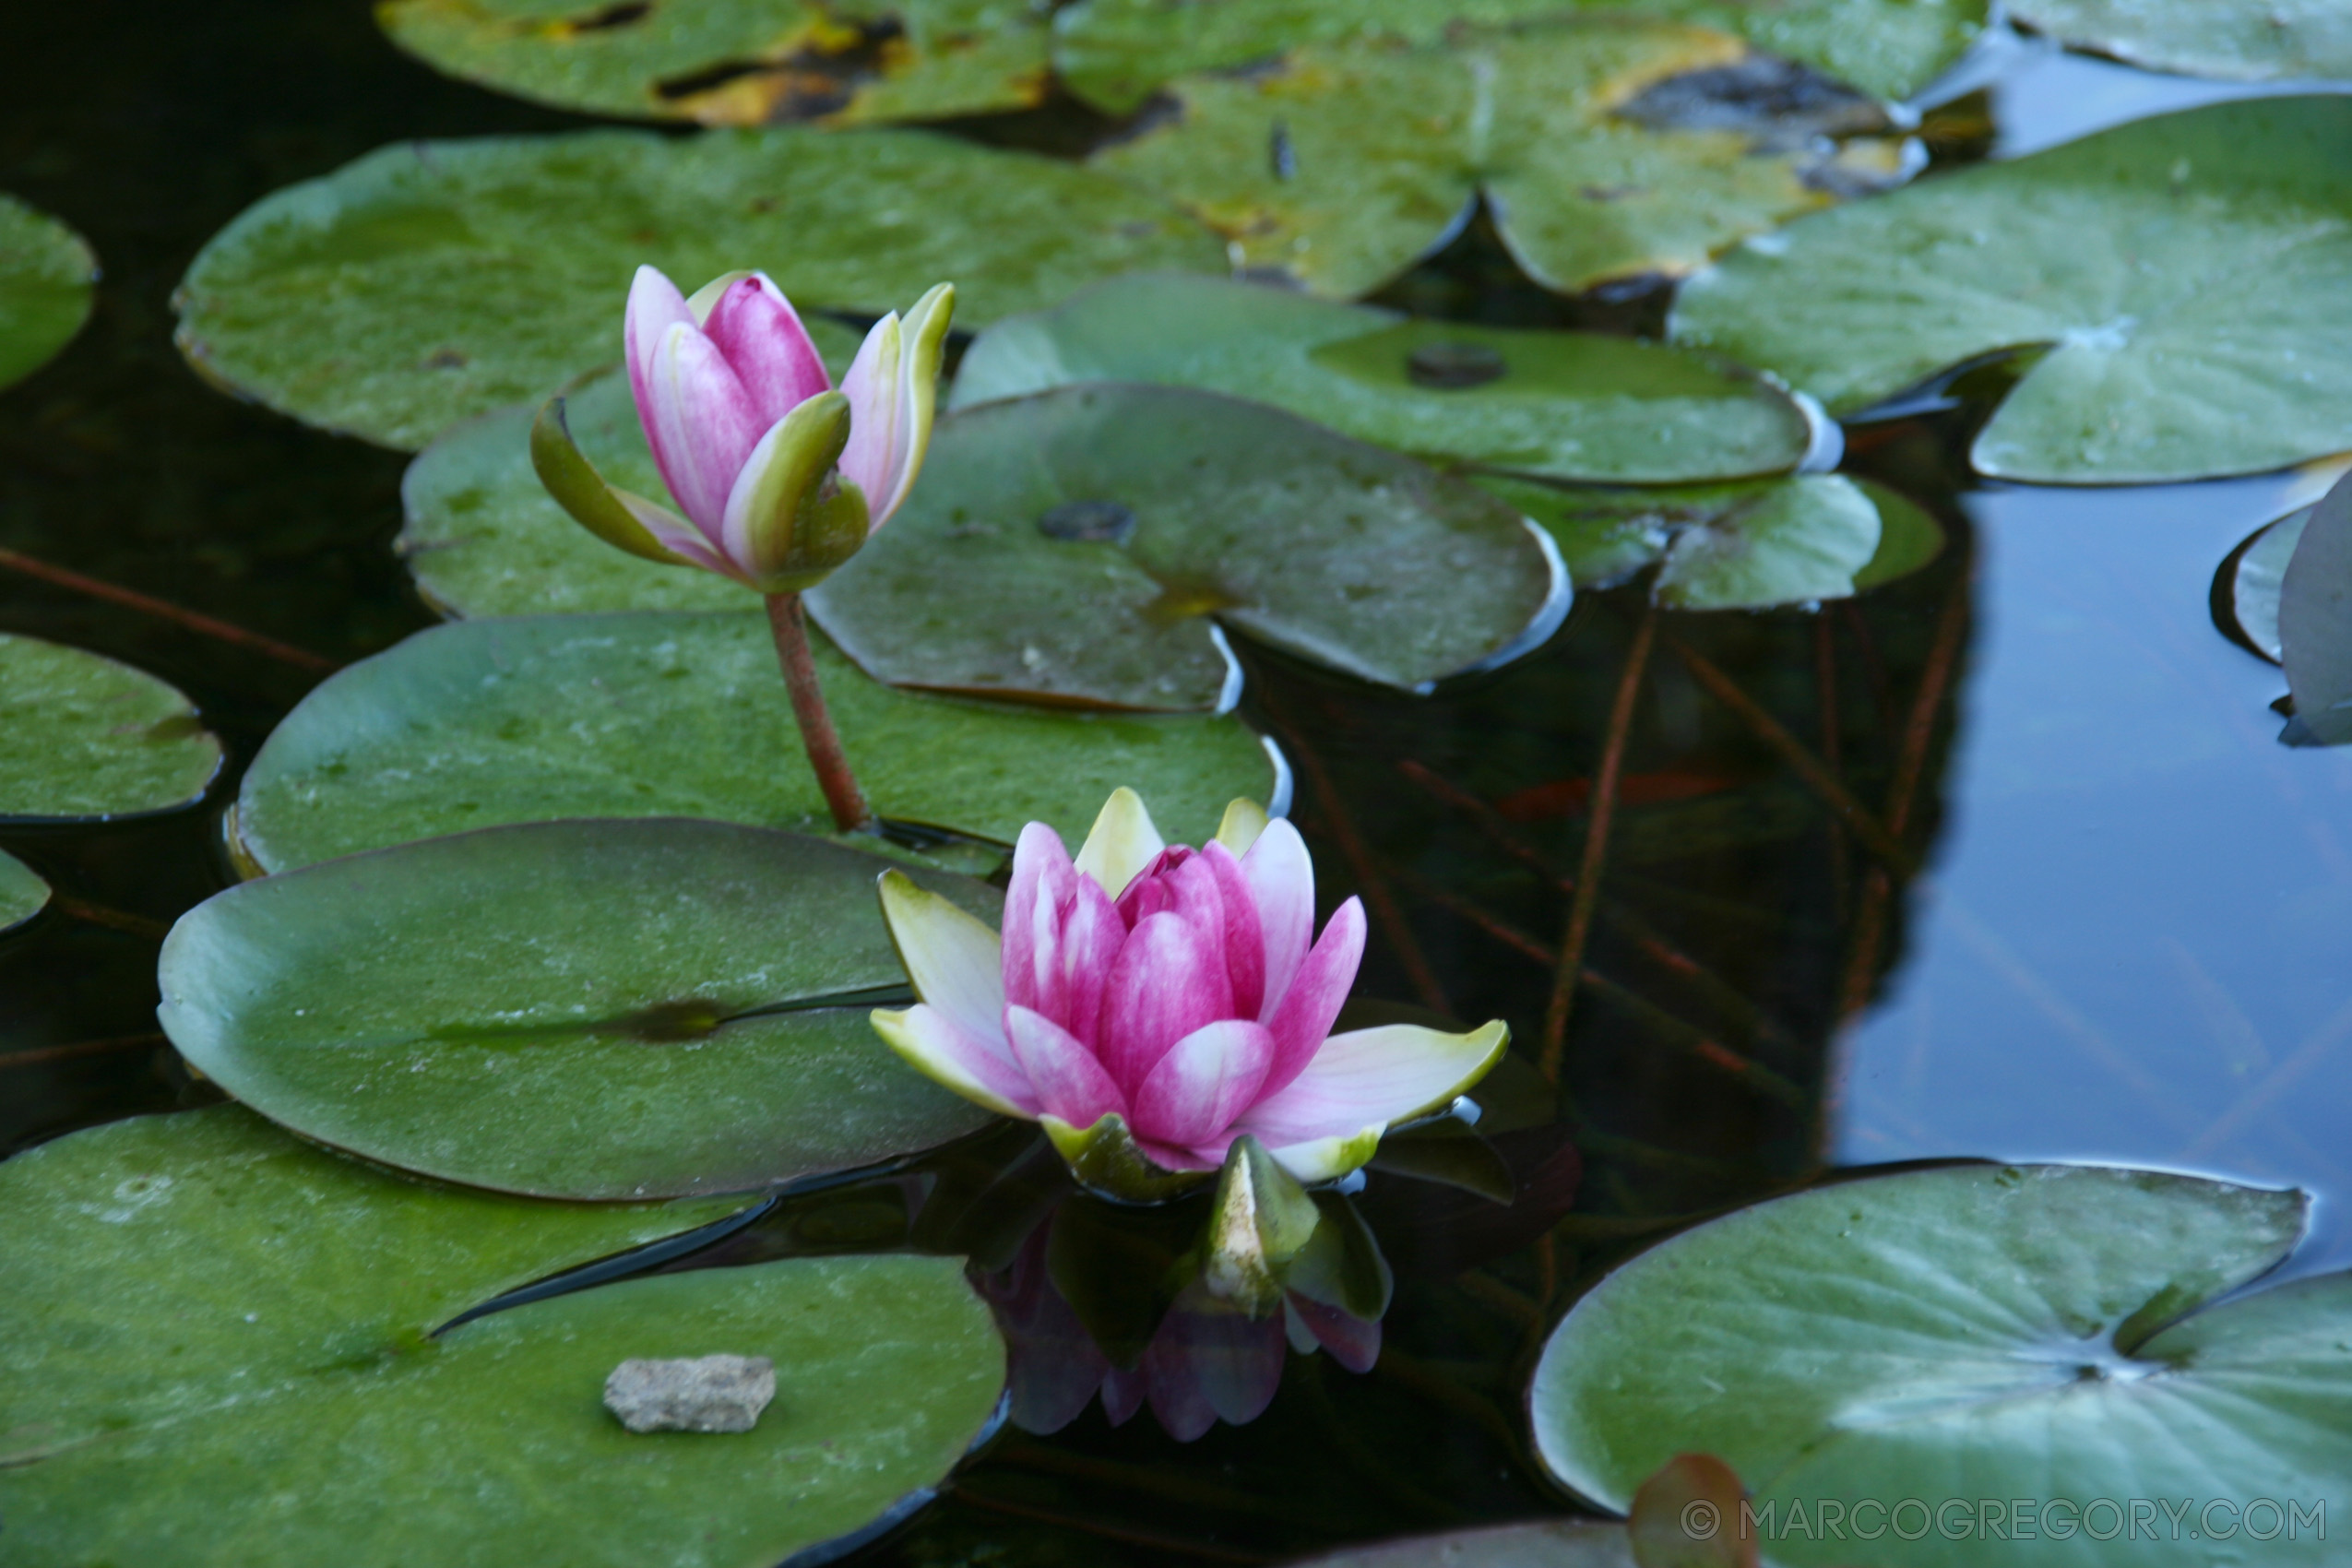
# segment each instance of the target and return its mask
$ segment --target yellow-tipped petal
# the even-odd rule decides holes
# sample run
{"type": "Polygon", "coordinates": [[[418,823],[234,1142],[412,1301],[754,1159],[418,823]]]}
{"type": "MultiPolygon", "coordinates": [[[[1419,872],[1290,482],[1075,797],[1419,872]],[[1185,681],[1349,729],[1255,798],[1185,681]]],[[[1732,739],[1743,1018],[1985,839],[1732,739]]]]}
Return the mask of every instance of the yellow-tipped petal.
{"type": "Polygon", "coordinates": [[[1166,847],[1139,795],[1123,785],[1113,791],[1096,820],[1075,861],[1077,870],[1090,876],[1115,900],[1128,885],[1166,847]]]}
{"type": "Polygon", "coordinates": [[[1002,1040],[1005,998],[1002,970],[1001,942],[997,932],[947,899],[921,887],[901,871],[885,872],[877,881],[881,906],[895,945],[920,999],[946,1015],[956,1025],[986,1040],[1002,1040]]]}
{"type": "Polygon", "coordinates": [[[880,502],[885,517],[901,504],[919,475],[926,455],[935,417],[938,382],[956,296],[953,284],[942,282],[930,289],[907,314],[902,324],[900,435],[895,444],[894,469],[898,480],[891,495],[880,502]]]}
{"type": "Polygon", "coordinates": [[[1265,810],[1253,802],[1241,797],[1229,802],[1214,838],[1238,859],[1247,852],[1271,821],[1265,810]]]}
{"type": "MultiPolygon", "coordinates": [[[[870,1014],[871,1022],[886,1044],[919,1073],[954,1093],[1001,1115],[1030,1120],[1036,1111],[998,1092],[982,1075],[989,1064],[958,1039],[959,1031],[938,1010],[925,1006],[904,1010],[875,1010],[870,1014]]],[[[1001,1071],[989,1076],[1004,1077],[1001,1071]]]]}
{"type": "Polygon", "coordinates": [[[1384,1126],[1372,1125],[1348,1135],[1326,1137],[1269,1149],[1272,1158],[1301,1183],[1311,1185],[1337,1179],[1366,1165],[1377,1151],[1384,1126]]]}

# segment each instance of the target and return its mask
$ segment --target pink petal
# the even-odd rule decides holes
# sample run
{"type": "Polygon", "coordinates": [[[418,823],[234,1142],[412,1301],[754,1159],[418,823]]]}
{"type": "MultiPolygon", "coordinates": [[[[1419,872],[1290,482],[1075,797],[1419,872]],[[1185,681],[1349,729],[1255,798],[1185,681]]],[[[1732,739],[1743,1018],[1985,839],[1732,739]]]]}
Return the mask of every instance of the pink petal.
{"type": "Polygon", "coordinates": [[[1206,1431],[1218,1417],[1238,1426],[1262,1416],[1277,1392],[1287,1353],[1281,1316],[1255,1319],[1212,1303],[1189,1289],[1169,1313],[1140,1363],[1155,1414],[1172,1437],[1189,1443],[1206,1431]]]}
{"type": "Polygon", "coordinates": [[[859,486],[877,519],[885,516],[898,478],[895,463],[900,422],[902,337],[899,318],[894,312],[879,320],[867,335],[840,385],[851,406],[851,433],[837,467],[843,476],[859,486]]]}
{"type": "Polygon", "coordinates": [[[1059,1021],[1093,1052],[1099,1055],[1102,1002],[1117,956],[1128,939],[1128,930],[1105,893],[1091,878],[1079,876],[1075,879],[1074,897],[1062,928],[1061,999],[1064,1011],[1059,1021]]]}
{"type": "Polygon", "coordinates": [[[1001,1112],[1033,1119],[1039,1113],[1038,1096],[1008,1048],[960,1025],[938,1008],[921,1004],[902,1011],[877,1010],[873,1016],[878,1033],[911,1065],[944,1087],[1001,1112]]]}
{"type": "Polygon", "coordinates": [[[681,323],[669,326],[655,347],[638,411],[658,468],[685,516],[715,543],[721,542],[726,506],[736,477],[767,426],[758,423],[751,398],[715,345],[692,325],[681,323]]]}
{"type": "Polygon", "coordinates": [[[1265,992],[1265,940],[1255,904],[1237,860],[1224,845],[1214,841],[1202,847],[1196,862],[1205,865],[1217,883],[1224,926],[1223,950],[1237,1016],[1260,1017],[1265,992]]]}
{"type": "Polygon", "coordinates": [[[1508,1031],[1498,1023],[1464,1035],[1448,1035],[1413,1025],[1392,1025],[1331,1036],[1291,1085],[1265,1095],[1241,1117],[1236,1131],[1253,1134],[1272,1150],[1324,1139],[1351,1137],[1369,1128],[1383,1127],[1443,1105],[1489,1068],[1508,1041],[1508,1031]]]}
{"type": "Polygon", "coordinates": [[[1316,1341],[1350,1372],[1367,1372],[1377,1360],[1381,1343],[1380,1323],[1358,1318],[1337,1308],[1293,1293],[1287,1298],[1287,1308],[1302,1322],[1316,1341]]]}
{"type": "Polygon", "coordinates": [[[1360,899],[1351,897],[1336,910],[1320,938],[1299,968],[1266,1024],[1275,1040],[1275,1054],[1260,1092],[1266,1096],[1280,1092],[1299,1077],[1321,1049],[1353,984],[1361,961],[1365,939],[1365,920],[1360,899]]]}
{"type": "Polygon", "coordinates": [[[1098,1052],[1116,1081],[1132,1096],[1171,1047],[1206,1024],[1230,1016],[1230,992],[1221,966],[1208,963],[1199,937],[1183,919],[1170,912],[1146,917],[1128,934],[1111,965],[1103,1000],[1098,1052]]]}
{"type": "Polygon", "coordinates": [[[731,285],[713,307],[702,327],[743,384],[763,428],[771,426],[804,400],[831,389],[830,379],[804,326],[780,290],[763,273],[755,273],[731,285]]]}
{"type": "Polygon", "coordinates": [[[1003,958],[1007,1004],[1039,1009],[1058,1021],[1065,1020],[1065,1011],[1047,1001],[1057,970],[1061,901],[1075,893],[1075,873],[1062,839],[1050,826],[1033,821],[1022,829],[1016,849],[1003,918],[1003,958]]]}
{"type": "Polygon", "coordinates": [[[1184,846],[1163,847],[1128,883],[1117,900],[1117,909],[1131,929],[1147,916],[1167,911],[1174,903],[1174,891],[1169,880],[1173,871],[1190,858],[1192,851],[1184,846]]]}
{"type": "Polygon", "coordinates": [[[1275,1037],[1267,1028],[1245,1020],[1223,1019],[1194,1030],[1176,1042],[1151,1071],[1134,1096],[1134,1127],[1138,1135],[1159,1143],[1184,1146],[1198,1145],[1225,1132],[1258,1097],[1275,1051],[1275,1037]]]}
{"type": "Polygon", "coordinates": [[[635,402],[641,413],[650,406],[650,385],[656,349],[670,327],[680,324],[697,328],[699,324],[681,291],[665,275],[650,266],[640,266],[635,274],[624,315],[624,356],[635,402]]]}
{"type": "Polygon", "coordinates": [[[1077,1127],[1090,1127],[1106,1113],[1128,1114],[1128,1100],[1099,1061],[1070,1033],[1029,1008],[1010,1004],[1005,1012],[1005,1028],[1014,1056],[1028,1080],[1042,1111],[1077,1127]]]}
{"type": "Polygon", "coordinates": [[[1257,1016],[1262,1022],[1269,1019],[1307,955],[1313,931],[1314,890],[1313,864],[1302,839],[1286,819],[1272,820],[1239,862],[1254,903],[1265,944],[1265,989],[1257,1016]]]}
{"type": "Polygon", "coordinates": [[[1146,1395],[1146,1379],[1140,1370],[1114,1368],[1104,1376],[1101,1385],[1101,1398],[1107,1420],[1113,1428],[1123,1425],[1143,1405],[1146,1395]]]}

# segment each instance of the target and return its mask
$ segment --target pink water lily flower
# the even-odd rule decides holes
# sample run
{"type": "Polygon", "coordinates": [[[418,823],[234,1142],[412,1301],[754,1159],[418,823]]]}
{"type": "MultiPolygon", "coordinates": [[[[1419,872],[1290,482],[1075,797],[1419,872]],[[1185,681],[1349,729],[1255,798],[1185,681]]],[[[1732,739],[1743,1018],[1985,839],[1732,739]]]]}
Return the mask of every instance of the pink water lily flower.
{"type": "Polygon", "coordinates": [[[1198,849],[1166,847],[1133,790],[1115,791],[1074,862],[1053,829],[1032,822],[1018,839],[1000,935],[897,872],[881,878],[883,909],[921,1004],[873,1015],[879,1032],[909,1063],[958,1094],[1010,1116],[1039,1121],[1083,1182],[1118,1196],[1149,1199],[1207,1178],[1241,1134],[1252,1134],[1300,1182],[1325,1182],[1362,1166],[1389,1125],[1443,1108],[1482,1075],[1506,1048],[1509,1031],[1499,1021],[1462,1036],[1406,1025],[1330,1034],[1360,963],[1366,928],[1360,901],[1348,899],[1313,940],[1314,873],[1304,843],[1289,825],[1236,801],[1213,841],[1198,849]]]}

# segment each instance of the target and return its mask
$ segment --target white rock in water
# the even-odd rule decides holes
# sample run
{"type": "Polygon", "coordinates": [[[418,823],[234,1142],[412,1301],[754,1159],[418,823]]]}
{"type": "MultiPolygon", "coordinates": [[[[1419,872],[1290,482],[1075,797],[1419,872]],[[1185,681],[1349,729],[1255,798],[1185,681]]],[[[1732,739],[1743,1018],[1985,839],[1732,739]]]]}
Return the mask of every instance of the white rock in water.
{"type": "Polygon", "coordinates": [[[750,1431],[777,1392],[774,1367],[770,1358],[719,1354],[693,1359],[624,1360],[607,1377],[603,1403],[631,1431],[682,1431],[710,1432],[750,1431]]]}

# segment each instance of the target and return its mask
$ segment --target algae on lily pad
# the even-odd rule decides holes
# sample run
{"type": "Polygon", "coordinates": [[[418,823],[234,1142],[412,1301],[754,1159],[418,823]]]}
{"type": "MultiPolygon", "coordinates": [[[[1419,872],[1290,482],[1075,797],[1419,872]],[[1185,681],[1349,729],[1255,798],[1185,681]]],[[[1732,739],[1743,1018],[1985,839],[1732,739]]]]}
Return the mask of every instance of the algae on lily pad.
{"type": "Polygon", "coordinates": [[[2035,357],[1973,445],[1974,465],[1986,475],[2025,481],[2109,484],[2168,481],[2275,469],[2352,446],[2352,321],[2338,306],[2352,288],[2352,98],[2314,97],[2239,101],[2142,121],[2010,162],[1972,168],[1799,221],[1750,244],[1683,287],[1671,324],[1675,340],[1718,350],[1778,374],[1841,413],[1859,410],[1979,356],[2026,350],[2035,357]]]}
{"type": "Polygon", "coordinates": [[[2237,80],[2352,77],[2352,11],[2339,0],[2011,0],[2011,18],[2077,49],[2090,50],[2154,71],[2237,80]]]}
{"type": "Polygon", "coordinates": [[[2347,476],[2310,510],[2282,577],[2277,608],[2277,628],[2282,661],[2293,700],[2294,714],[2281,739],[2295,745],[2352,744],[2352,475],[2347,476]]]}
{"type": "Polygon", "coordinates": [[[182,693],[151,676],[95,653],[0,632],[0,818],[47,820],[100,819],[172,810],[199,801],[221,765],[222,751],[182,693]]]}
{"type": "Polygon", "coordinates": [[[37,873],[20,861],[0,850],[0,933],[31,920],[46,907],[51,895],[50,887],[37,873]]]}
{"type": "MultiPolygon", "coordinates": [[[[1997,1559],[2029,1568],[2110,1562],[2105,1515],[2084,1518],[2097,1500],[2182,1499],[2227,1503],[2202,1525],[2255,1523],[2239,1512],[2259,1498],[2340,1514],[2352,1499],[2352,1275],[2313,1277],[2211,1305],[2281,1261],[2304,1229],[2305,1196],[2170,1174],[2087,1167],[1966,1165],[1843,1182],[1758,1205],[1685,1232],[1626,1264],[1580,1300],[1547,1344],[1530,1395],[1538,1454],[1555,1477],[1594,1503],[1622,1509],[1643,1479],[1677,1453],[1711,1453],[1729,1464],[1784,1526],[1801,1501],[1808,1526],[1775,1529],[1764,1544],[1776,1561],[1798,1565],[1854,1562],[1854,1540],[1810,1529],[1824,1506],[1868,1531],[1905,1498],[1925,1504],[1866,1540],[1879,1568],[1956,1568],[1997,1559]],[[1974,1524],[1979,1499],[2034,1499],[2050,1528],[2015,1531],[2001,1547],[1918,1525],[1947,1499],[1962,1499],[1974,1524]]],[[[2200,1568],[2220,1560],[2289,1564],[2338,1561],[2307,1526],[2297,1537],[2281,1530],[2250,1557],[2186,1531],[2136,1540],[2130,1562],[2200,1568]]]]}
{"type": "MultiPolygon", "coordinates": [[[[340,855],[485,826],[572,817],[689,816],[764,826],[830,831],[830,817],[801,747],[764,615],[647,612],[470,621],[429,629],[332,677],[309,694],[267,741],[243,779],[234,827],[239,847],[260,871],[277,872],[340,855]]],[[[1029,820],[1045,820],[1072,843],[1083,838],[1110,792],[1123,783],[1146,795],[1164,831],[1178,841],[1205,842],[1236,796],[1278,806],[1283,782],[1268,750],[1238,719],[1063,713],[899,691],[867,679],[821,638],[813,638],[824,689],[855,772],[880,816],[1010,845],[1029,820]]]]}
{"type": "Polygon", "coordinates": [[[1832,199],[1806,178],[1826,156],[1803,137],[1783,149],[1761,128],[1676,128],[1685,105],[1645,113],[1646,93],[1695,73],[1735,71],[1752,59],[1737,38],[1703,29],[1604,18],[1457,36],[1424,48],[1377,39],[1303,45],[1247,74],[1189,76],[1169,85],[1180,111],[1095,155],[1099,167],[1169,196],[1226,238],[1237,266],[1289,279],[1321,295],[1347,297],[1370,292],[1446,243],[1483,194],[1506,247],[1537,283],[1566,291],[1632,275],[1688,273],[1723,247],[1832,199]]]}
{"type": "Polygon", "coordinates": [[[1407,690],[1512,656],[1556,626],[1568,591],[1538,534],[1514,510],[1467,483],[1265,406],[1173,386],[1084,385],[960,410],[936,427],[924,480],[887,527],[808,597],[812,610],[843,651],[876,678],[922,687],[1143,709],[1210,709],[1224,700],[1229,669],[1215,638],[1218,624],[1344,674],[1407,690]]]}
{"type": "Polygon", "coordinates": [[[1407,319],[1394,312],[1319,300],[1281,289],[1183,274],[1111,279],[1047,311],[1001,321],[981,334],[963,358],[953,390],[956,408],[1084,381],[1141,381],[1187,386],[1277,406],[1359,439],[1420,456],[1554,478],[1622,483],[1662,483],[1784,472],[1803,458],[1811,437],[1805,414],[1787,395],[1733,366],[1623,336],[1526,330],[1407,319]]]}
{"type": "Polygon", "coordinates": [[[12,1264],[1,1301],[0,1503],[14,1568],[77,1568],[106,1562],[171,1568],[510,1568],[516,1563],[765,1565],[872,1527],[938,1484],[984,1427],[1001,1396],[1003,1349],[955,1259],[902,1256],[815,1259],[641,1277],[498,1312],[434,1334],[453,1316],[531,1278],[689,1227],[732,1205],[557,1206],[405,1181],[303,1145],[233,1107],[98,1127],[25,1152],[0,1166],[0,1234],[12,1264]],[[749,1433],[631,1435],[600,1405],[603,1380],[624,1359],[763,1355],[777,1366],[780,1393],[749,1433]]]}
{"type": "MultiPolygon", "coordinates": [[[[867,1018],[873,993],[904,986],[904,975],[874,897],[875,877],[896,862],[814,837],[714,822],[660,819],[529,823],[409,844],[253,881],[217,895],[181,919],[163,948],[160,970],[162,1026],[189,1062],[241,1101],[303,1134],[407,1170],[500,1190],[576,1200],[659,1197],[755,1189],[921,1151],[978,1129],[991,1115],[931,1083],[883,1049],[867,1018]]],[[[992,921],[1001,897],[983,883],[902,866],[932,890],[992,921]]]]}
{"type": "Polygon", "coordinates": [[[689,290],[730,268],[766,269],[800,308],[872,315],[907,307],[935,281],[957,283],[959,321],[968,327],[1050,303],[1096,277],[1141,267],[1223,271],[1222,246],[1163,200],[1068,163],[914,131],[775,128],[676,137],[633,130],[398,144],[265,197],[215,235],[193,262],[179,291],[179,346],[202,374],[300,420],[395,447],[417,449],[457,419],[545,396],[573,376],[620,358],[622,310],[636,267],[655,264],[689,290]]]}
{"type": "Polygon", "coordinates": [[[719,125],[757,125],[797,121],[849,124],[941,117],[1032,107],[1048,89],[1049,33],[1042,11],[1022,0],[650,0],[614,7],[572,0],[381,0],[377,19],[395,42],[448,75],[556,107],[606,114],[719,125]]]}
{"type": "Polygon", "coordinates": [[[98,262],[86,242],[71,229],[11,196],[0,193],[0,388],[15,383],[44,364],[77,333],[91,311],[98,262]]]}

